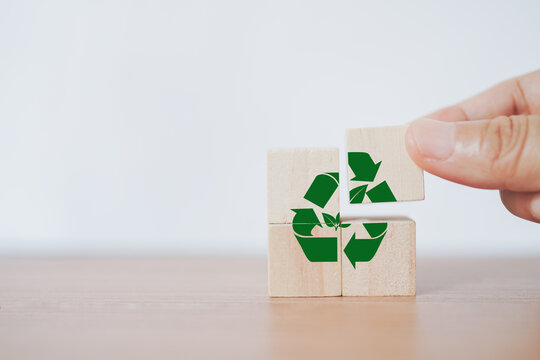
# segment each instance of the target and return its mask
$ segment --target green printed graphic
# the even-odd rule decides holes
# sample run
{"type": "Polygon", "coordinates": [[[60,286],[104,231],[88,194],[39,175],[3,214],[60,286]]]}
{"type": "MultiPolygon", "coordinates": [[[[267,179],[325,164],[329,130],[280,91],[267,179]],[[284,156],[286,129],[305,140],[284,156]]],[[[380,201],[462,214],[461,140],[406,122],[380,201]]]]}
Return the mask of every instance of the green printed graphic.
{"type": "Polygon", "coordinates": [[[387,223],[364,223],[363,225],[366,230],[371,237],[377,237],[382,234],[387,230],[387,223]]]}
{"type": "Polygon", "coordinates": [[[322,213],[325,224],[328,227],[332,227],[336,230],[339,228],[345,228],[349,226],[351,225],[349,224],[342,224],[340,218],[340,213],[338,213],[335,218],[331,215],[326,213],[322,213]]]}
{"type": "Polygon", "coordinates": [[[304,237],[296,235],[296,237],[303,251],[307,258],[311,262],[337,262],[338,258],[338,241],[337,237],[304,237]]]}
{"type": "MultiPolygon", "coordinates": [[[[316,226],[323,227],[323,226],[313,208],[291,209],[295,213],[292,223],[293,230],[296,238],[308,260],[312,262],[337,262],[338,258],[338,237],[316,237],[312,235],[313,230],[316,226]]],[[[306,193],[304,198],[320,208],[324,208],[338,188],[339,184],[339,173],[324,173],[316,176],[306,193]]],[[[340,224],[340,214],[338,213],[335,217],[326,213],[322,213],[325,225],[333,228],[337,231],[339,227],[345,227],[345,224],[340,224]]]]}
{"type": "Polygon", "coordinates": [[[304,196],[305,199],[322,208],[324,208],[334,193],[337,189],[339,184],[339,173],[324,173],[316,176],[314,180],[304,196]]]}
{"type": "MultiPolygon", "coordinates": [[[[338,236],[317,237],[313,235],[314,228],[326,226],[336,231],[340,228],[346,228],[352,224],[341,224],[340,213],[333,215],[325,212],[321,213],[323,220],[322,222],[313,208],[290,209],[295,213],[292,223],[294,234],[306,257],[311,262],[338,262],[338,236]]],[[[345,254],[356,269],[356,262],[366,262],[371,260],[376,253],[387,231],[387,223],[367,223],[362,224],[371,238],[365,239],[358,239],[355,232],[344,249],[345,254]]],[[[339,187],[339,174],[335,172],[330,172],[317,175],[304,195],[304,199],[323,209],[328,203],[339,187]]],[[[349,153],[348,157],[350,166],[354,174],[352,181],[362,181],[370,183],[374,181],[382,162],[375,163],[368,153],[349,153]]],[[[361,204],[367,195],[372,203],[397,201],[386,181],[382,182],[368,190],[369,184],[363,184],[350,191],[350,203],[361,204]]]]}
{"type": "Polygon", "coordinates": [[[382,202],[395,202],[396,200],[386,181],[384,181],[378,185],[377,185],[370,190],[366,192],[368,197],[373,203],[382,202]]]}
{"type": "Polygon", "coordinates": [[[292,223],[294,232],[300,235],[307,236],[311,236],[312,231],[315,226],[323,227],[322,226],[314,210],[310,208],[306,209],[292,209],[293,212],[295,212],[292,223]]]}
{"type": "MultiPolygon", "coordinates": [[[[315,210],[311,209],[291,209],[294,213],[293,221],[293,225],[296,224],[300,225],[305,224],[312,224],[317,226],[321,226],[319,219],[315,213],[315,210]]],[[[311,235],[311,232],[308,234],[299,233],[299,234],[304,235],[311,235]]],[[[297,232],[299,231],[294,230],[297,232]]]]}
{"type": "Polygon", "coordinates": [[[313,229],[317,226],[322,227],[314,210],[310,208],[304,209],[293,209],[295,215],[293,218],[292,225],[295,236],[308,260],[312,262],[333,262],[337,261],[338,251],[338,246],[337,237],[314,237],[312,234],[313,229]]]}
{"type": "Polygon", "coordinates": [[[368,262],[374,257],[387,231],[387,223],[365,223],[364,226],[371,238],[367,239],[360,239],[356,238],[356,233],[353,234],[350,240],[344,249],[345,254],[348,258],[354,268],[356,268],[356,262],[368,262]]]}
{"type": "Polygon", "coordinates": [[[350,203],[353,204],[360,204],[362,203],[366,193],[367,187],[367,185],[362,185],[355,188],[350,191],[350,203]]]}
{"type": "Polygon", "coordinates": [[[376,175],[381,164],[381,162],[375,164],[371,157],[368,153],[362,152],[348,152],[348,162],[351,169],[355,175],[351,180],[356,181],[363,181],[370,182],[374,181],[376,175]]]}
{"type": "MultiPolygon", "coordinates": [[[[348,160],[349,166],[354,174],[351,181],[373,182],[382,163],[382,161],[375,163],[369,154],[364,152],[348,152],[348,160]]],[[[361,204],[364,200],[366,195],[373,203],[382,202],[393,202],[397,201],[387,182],[384,181],[368,190],[368,184],[363,184],[350,190],[349,194],[350,204],[361,204]]]]}

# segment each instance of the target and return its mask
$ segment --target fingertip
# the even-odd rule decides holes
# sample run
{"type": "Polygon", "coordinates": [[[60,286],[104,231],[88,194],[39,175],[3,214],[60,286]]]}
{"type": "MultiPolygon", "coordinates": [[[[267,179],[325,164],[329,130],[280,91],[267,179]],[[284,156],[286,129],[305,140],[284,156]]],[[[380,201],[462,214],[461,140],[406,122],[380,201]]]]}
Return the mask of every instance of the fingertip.
{"type": "Polygon", "coordinates": [[[517,192],[506,190],[501,190],[500,193],[501,200],[506,209],[515,216],[534,222],[540,223],[540,193],[521,192],[517,192]]]}
{"type": "Polygon", "coordinates": [[[532,199],[530,203],[530,210],[532,215],[538,223],[539,221],[540,223],[540,193],[537,193],[532,199]]]}
{"type": "Polygon", "coordinates": [[[468,117],[464,111],[460,106],[450,106],[439,110],[433,113],[428,115],[427,118],[441,121],[450,122],[457,122],[464,121],[468,120],[468,117]]]}
{"type": "Polygon", "coordinates": [[[419,161],[421,158],[412,129],[412,124],[415,122],[413,122],[408,125],[405,136],[405,143],[406,149],[409,155],[413,161],[419,165],[419,161]]]}
{"type": "Polygon", "coordinates": [[[409,126],[406,135],[406,143],[407,149],[414,161],[418,163],[424,161],[435,160],[442,161],[447,159],[453,154],[455,147],[455,124],[426,118],[413,121],[409,126]]]}

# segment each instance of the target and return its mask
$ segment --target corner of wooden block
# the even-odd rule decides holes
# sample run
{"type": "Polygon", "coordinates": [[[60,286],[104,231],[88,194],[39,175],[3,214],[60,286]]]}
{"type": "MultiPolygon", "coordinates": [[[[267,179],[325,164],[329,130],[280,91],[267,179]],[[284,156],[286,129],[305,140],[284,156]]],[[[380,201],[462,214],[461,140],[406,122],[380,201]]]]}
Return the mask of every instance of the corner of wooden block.
{"type": "Polygon", "coordinates": [[[414,296],[416,292],[416,224],[412,219],[406,218],[366,218],[345,220],[344,222],[352,225],[342,229],[342,242],[344,258],[342,262],[342,290],[343,296],[414,296]]]}
{"type": "Polygon", "coordinates": [[[351,203],[361,203],[423,200],[425,198],[423,170],[416,165],[409,156],[405,144],[405,137],[407,125],[391,126],[367,128],[349,129],[346,132],[348,171],[348,180],[351,203]]]}
{"type": "MultiPolygon", "coordinates": [[[[269,224],[268,229],[268,288],[270,297],[306,297],[341,296],[341,238],[339,230],[326,227],[314,227],[311,237],[305,237],[305,242],[301,245],[302,238],[297,238],[291,224],[269,224]],[[314,259],[317,261],[310,261],[307,256],[313,256],[313,251],[318,249],[309,249],[309,245],[316,245],[321,239],[335,248],[330,250],[335,251],[335,259],[314,259]]],[[[320,252],[314,254],[320,257],[320,252]]]]}
{"type": "Polygon", "coordinates": [[[336,214],[339,212],[339,148],[305,148],[303,149],[269,149],[267,155],[267,208],[269,224],[291,223],[295,214],[292,209],[300,209],[317,207],[323,208],[325,212],[336,214]],[[323,192],[325,196],[313,198],[308,197],[310,188],[318,182],[324,187],[323,192]]]}

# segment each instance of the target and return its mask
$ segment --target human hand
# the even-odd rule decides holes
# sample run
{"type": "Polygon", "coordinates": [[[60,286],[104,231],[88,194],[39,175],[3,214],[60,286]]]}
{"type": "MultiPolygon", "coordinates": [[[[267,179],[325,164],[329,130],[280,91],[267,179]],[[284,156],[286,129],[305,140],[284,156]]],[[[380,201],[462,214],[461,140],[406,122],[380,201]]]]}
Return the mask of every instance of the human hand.
{"type": "Polygon", "coordinates": [[[406,146],[410,156],[416,164],[428,172],[451,181],[477,188],[492,189],[499,189],[502,202],[509,211],[518,217],[540,223],[540,70],[501,83],[475,96],[456,105],[445,108],[411,123],[406,135],[406,146]]]}

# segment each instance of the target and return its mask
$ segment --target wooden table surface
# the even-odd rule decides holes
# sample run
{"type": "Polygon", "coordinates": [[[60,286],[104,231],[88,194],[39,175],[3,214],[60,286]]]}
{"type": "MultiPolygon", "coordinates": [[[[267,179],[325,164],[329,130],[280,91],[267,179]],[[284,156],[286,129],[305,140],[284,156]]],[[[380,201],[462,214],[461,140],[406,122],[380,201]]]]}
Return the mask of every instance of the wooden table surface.
{"type": "Polygon", "coordinates": [[[366,298],[350,297],[287,299],[270,299],[267,295],[267,273],[265,259],[205,258],[163,259],[58,259],[0,260],[0,360],[31,359],[225,359],[335,359],[340,357],[371,359],[540,359],[540,259],[464,260],[417,259],[417,296],[406,298],[366,298]]]}

